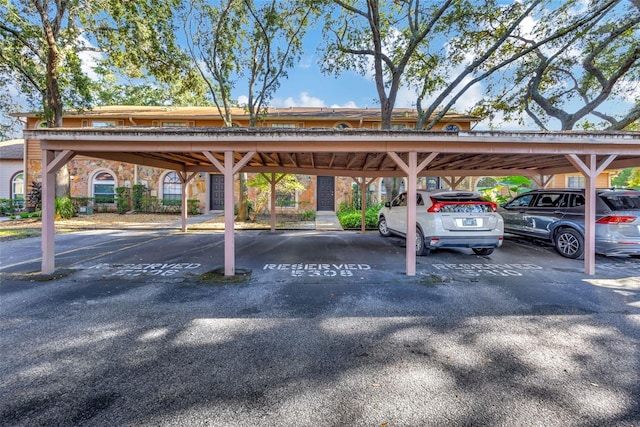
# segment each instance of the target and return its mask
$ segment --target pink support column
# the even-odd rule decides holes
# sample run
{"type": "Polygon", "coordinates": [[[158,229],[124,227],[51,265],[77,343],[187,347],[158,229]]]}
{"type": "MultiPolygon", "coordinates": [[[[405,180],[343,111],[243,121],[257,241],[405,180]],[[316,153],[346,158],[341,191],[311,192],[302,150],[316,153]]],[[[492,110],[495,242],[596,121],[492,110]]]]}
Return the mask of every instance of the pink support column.
{"type": "Polygon", "coordinates": [[[596,210],[596,203],[595,199],[596,195],[596,181],[597,175],[594,176],[596,165],[596,155],[588,155],[586,160],[589,173],[585,174],[585,227],[584,270],[587,275],[595,275],[595,232],[596,210]]]}
{"type": "Polygon", "coordinates": [[[275,173],[271,173],[270,184],[271,185],[270,190],[270,231],[275,233],[276,227],[276,186],[277,182],[275,173]]]}
{"type": "Polygon", "coordinates": [[[194,173],[188,174],[184,172],[178,171],[177,172],[182,184],[181,193],[181,231],[186,233],[188,225],[188,198],[187,185],[198,173],[194,173]]]}
{"type": "Polygon", "coordinates": [[[587,155],[584,163],[576,154],[564,155],[585,177],[586,188],[585,189],[585,225],[584,248],[584,273],[590,275],[595,275],[595,232],[596,210],[596,182],[597,176],[617,157],[615,154],[609,155],[599,166],[597,163],[597,158],[595,154],[587,155]]]}
{"type": "Polygon", "coordinates": [[[55,192],[56,182],[55,171],[49,171],[51,163],[54,161],[54,152],[50,150],[43,150],[42,153],[42,240],[42,253],[41,274],[52,274],[55,270],[55,192]]]}
{"type": "Polygon", "coordinates": [[[408,276],[416,276],[416,239],[417,227],[416,222],[417,180],[417,152],[413,151],[408,153],[408,165],[407,206],[407,225],[406,248],[406,270],[408,276]]]}
{"type": "Polygon", "coordinates": [[[225,235],[224,241],[225,243],[224,257],[225,261],[225,276],[235,276],[235,241],[234,236],[235,232],[234,227],[234,177],[233,170],[234,162],[233,151],[226,151],[224,154],[225,159],[224,168],[224,186],[225,190],[224,199],[225,235]]]}

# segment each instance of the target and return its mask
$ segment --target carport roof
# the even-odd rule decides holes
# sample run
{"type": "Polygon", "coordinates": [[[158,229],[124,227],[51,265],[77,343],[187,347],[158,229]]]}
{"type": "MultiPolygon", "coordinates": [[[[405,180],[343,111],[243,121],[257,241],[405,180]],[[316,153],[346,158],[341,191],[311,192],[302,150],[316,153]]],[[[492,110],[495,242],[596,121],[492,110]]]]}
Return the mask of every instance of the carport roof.
{"type": "Polygon", "coordinates": [[[432,153],[438,153],[420,175],[437,176],[524,175],[539,176],[576,172],[576,168],[569,159],[570,155],[616,156],[607,169],[640,166],[640,132],[474,132],[444,132],[409,130],[334,129],[322,128],[300,129],[244,128],[160,128],[122,127],[118,128],[66,128],[25,130],[25,139],[40,140],[43,150],[63,151],[68,150],[74,154],[176,170],[196,172],[218,171],[206,155],[212,155],[222,162],[226,151],[233,151],[238,161],[244,153],[255,152],[242,171],[251,172],[279,172],[342,176],[367,177],[404,176],[404,172],[388,153],[393,152],[405,159],[408,152],[418,152],[418,165],[432,153]]]}

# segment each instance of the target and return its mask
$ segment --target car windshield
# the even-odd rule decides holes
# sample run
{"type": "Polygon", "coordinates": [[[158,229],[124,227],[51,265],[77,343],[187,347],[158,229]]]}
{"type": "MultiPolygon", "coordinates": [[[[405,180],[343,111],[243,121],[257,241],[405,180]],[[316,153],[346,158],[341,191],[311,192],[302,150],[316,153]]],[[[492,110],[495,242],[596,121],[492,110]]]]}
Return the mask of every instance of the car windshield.
{"type": "Polygon", "coordinates": [[[640,210],[640,193],[632,193],[628,194],[621,194],[601,195],[601,197],[609,207],[613,210],[640,210]]]}

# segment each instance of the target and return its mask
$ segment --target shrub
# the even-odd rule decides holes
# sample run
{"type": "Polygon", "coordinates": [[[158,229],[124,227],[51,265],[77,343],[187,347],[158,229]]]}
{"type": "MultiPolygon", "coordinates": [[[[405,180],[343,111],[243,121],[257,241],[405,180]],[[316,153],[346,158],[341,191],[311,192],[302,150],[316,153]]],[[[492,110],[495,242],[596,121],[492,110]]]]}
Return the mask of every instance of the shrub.
{"type": "Polygon", "coordinates": [[[55,198],[55,219],[68,219],[73,217],[76,213],[74,205],[72,200],[68,197],[55,198]]]}
{"type": "Polygon", "coordinates": [[[311,221],[315,220],[316,216],[316,212],[313,210],[308,210],[300,213],[300,219],[304,221],[311,221]]]}
{"type": "Polygon", "coordinates": [[[116,197],[117,213],[123,214],[127,212],[131,209],[130,196],[130,192],[129,188],[125,187],[118,187],[114,190],[116,190],[116,197]]]}
{"type": "MultiPolygon", "coordinates": [[[[361,223],[362,215],[361,210],[349,209],[341,209],[337,214],[342,227],[346,229],[361,228],[361,223]]],[[[365,212],[365,228],[377,228],[377,215],[383,203],[379,203],[367,208],[365,212]]],[[[340,208],[343,208],[342,203],[340,208]]]]}
{"type": "Polygon", "coordinates": [[[197,199],[188,199],[187,203],[188,205],[188,211],[189,215],[196,215],[200,214],[199,207],[199,200],[197,199]]]}

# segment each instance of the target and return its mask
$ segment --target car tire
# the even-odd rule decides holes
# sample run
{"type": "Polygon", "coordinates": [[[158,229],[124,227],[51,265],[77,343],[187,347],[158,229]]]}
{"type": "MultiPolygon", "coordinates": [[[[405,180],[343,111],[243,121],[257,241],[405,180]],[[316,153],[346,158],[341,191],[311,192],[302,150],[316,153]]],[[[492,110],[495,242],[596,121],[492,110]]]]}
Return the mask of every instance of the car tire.
{"type": "Polygon", "coordinates": [[[385,217],[384,218],[383,216],[379,218],[378,225],[378,230],[381,236],[386,237],[387,237],[391,236],[391,232],[389,231],[385,217]]]}
{"type": "Polygon", "coordinates": [[[473,252],[477,255],[489,255],[493,253],[494,252],[494,248],[472,248],[473,252]]]}
{"type": "Polygon", "coordinates": [[[557,232],[554,240],[556,249],[562,256],[573,259],[581,257],[584,251],[584,239],[578,231],[570,228],[563,228],[557,232]]]}
{"type": "Polygon", "coordinates": [[[429,254],[430,253],[430,249],[426,247],[424,240],[424,236],[422,231],[418,226],[416,229],[416,255],[419,256],[425,256],[429,254]]]}

